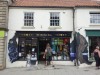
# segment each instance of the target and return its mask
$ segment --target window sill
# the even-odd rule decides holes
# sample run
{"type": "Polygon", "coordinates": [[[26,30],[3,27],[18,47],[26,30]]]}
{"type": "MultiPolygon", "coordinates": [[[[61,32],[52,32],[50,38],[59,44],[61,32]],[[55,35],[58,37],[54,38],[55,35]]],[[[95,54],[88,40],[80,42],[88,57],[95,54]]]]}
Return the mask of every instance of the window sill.
{"type": "Polygon", "coordinates": [[[90,26],[100,26],[100,24],[90,24],[90,26]]]}
{"type": "Polygon", "coordinates": [[[35,29],[35,27],[31,26],[23,26],[22,29],[35,29]]]}
{"type": "Polygon", "coordinates": [[[48,29],[61,29],[63,27],[59,26],[49,26],[48,29]]]}

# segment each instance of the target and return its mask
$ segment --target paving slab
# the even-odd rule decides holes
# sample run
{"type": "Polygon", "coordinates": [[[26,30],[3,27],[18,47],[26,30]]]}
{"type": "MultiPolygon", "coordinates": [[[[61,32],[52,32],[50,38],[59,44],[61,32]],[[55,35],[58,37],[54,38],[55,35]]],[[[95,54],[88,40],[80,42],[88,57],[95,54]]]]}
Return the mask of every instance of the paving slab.
{"type": "Polygon", "coordinates": [[[72,66],[62,66],[58,65],[60,66],[55,65],[55,67],[50,66],[38,65],[40,66],[35,66],[23,68],[8,68],[4,70],[2,70],[0,71],[0,75],[100,75],[100,69],[98,70],[94,67],[78,68],[80,67],[72,66]]]}

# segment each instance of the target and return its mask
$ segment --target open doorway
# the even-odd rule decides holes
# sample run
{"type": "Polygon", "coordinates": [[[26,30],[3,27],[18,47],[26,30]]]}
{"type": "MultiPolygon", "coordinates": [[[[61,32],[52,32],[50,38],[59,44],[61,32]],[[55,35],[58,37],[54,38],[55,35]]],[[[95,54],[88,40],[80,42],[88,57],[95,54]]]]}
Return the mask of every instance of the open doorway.
{"type": "Polygon", "coordinates": [[[38,59],[41,64],[43,62],[44,64],[45,59],[43,57],[45,51],[46,45],[48,42],[49,44],[51,40],[49,39],[51,38],[40,38],[39,41],[39,50],[38,55],[39,53],[39,59],[38,59]]]}
{"type": "Polygon", "coordinates": [[[95,59],[94,60],[93,52],[97,45],[98,46],[100,47],[100,37],[93,36],[95,37],[89,37],[89,59],[90,61],[94,61],[95,59]]]}

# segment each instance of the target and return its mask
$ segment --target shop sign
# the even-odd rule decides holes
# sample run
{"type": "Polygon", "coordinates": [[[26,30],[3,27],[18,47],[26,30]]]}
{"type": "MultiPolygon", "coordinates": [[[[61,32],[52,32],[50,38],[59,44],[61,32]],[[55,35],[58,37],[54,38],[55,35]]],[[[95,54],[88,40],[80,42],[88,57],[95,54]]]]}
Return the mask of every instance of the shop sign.
{"type": "Polygon", "coordinates": [[[4,31],[0,31],[0,37],[4,37],[5,32],[4,31]]]}
{"type": "Polygon", "coordinates": [[[68,32],[64,31],[66,32],[62,31],[38,31],[34,32],[36,31],[32,32],[28,32],[30,31],[26,32],[28,31],[22,32],[18,31],[17,34],[17,36],[22,37],[71,37],[71,32],[68,32]]]}

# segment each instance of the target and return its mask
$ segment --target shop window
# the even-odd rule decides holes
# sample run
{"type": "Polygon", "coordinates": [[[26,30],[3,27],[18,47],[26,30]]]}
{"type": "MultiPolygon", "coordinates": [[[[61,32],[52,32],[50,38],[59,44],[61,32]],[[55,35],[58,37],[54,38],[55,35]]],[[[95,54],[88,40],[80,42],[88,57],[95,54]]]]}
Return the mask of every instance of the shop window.
{"type": "Polygon", "coordinates": [[[33,26],[34,22],[34,13],[32,12],[25,12],[24,15],[24,26],[33,26]]]}
{"type": "Polygon", "coordinates": [[[90,13],[90,23],[93,24],[100,24],[100,13],[90,13]]]}
{"type": "MultiPolygon", "coordinates": [[[[37,50],[37,38],[19,38],[18,40],[20,41],[18,43],[19,60],[23,61],[26,60],[27,55],[30,52],[32,54],[32,56],[35,56],[34,58],[37,59],[37,51],[39,51],[37,50]]],[[[33,58],[32,59],[33,59],[33,58]]]]}
{"type": "Polygon", "coordinates": [[[60,19],[59,14],[59,12],[51,12],[50,15],[50,26],[59,26],[60,19]]]}
{"type": "Polygon", "coordinates": [[[90,61],[94,61],[94,59],[93,52],[96,47],[96,46],[100,46],[100,37],[89,37],[89,59],[90,61]]]}
{"type": "Polygon", "coordinates": [[[51,45],[52,43],[52,48],[53,52],[52,50],[53,54],[52,60],[56,61],[57,59],[58,61],[69,60],[70,58],[70,54],[69,56],[70,51],[69,47],[70,49],[69,44],[70,43],[69,38],[53,38],[52,41],[51,45]]]}

